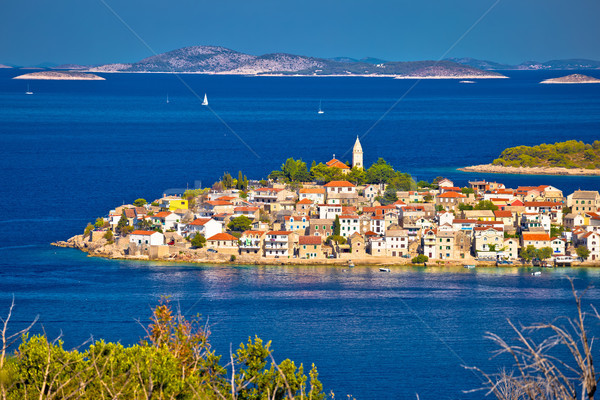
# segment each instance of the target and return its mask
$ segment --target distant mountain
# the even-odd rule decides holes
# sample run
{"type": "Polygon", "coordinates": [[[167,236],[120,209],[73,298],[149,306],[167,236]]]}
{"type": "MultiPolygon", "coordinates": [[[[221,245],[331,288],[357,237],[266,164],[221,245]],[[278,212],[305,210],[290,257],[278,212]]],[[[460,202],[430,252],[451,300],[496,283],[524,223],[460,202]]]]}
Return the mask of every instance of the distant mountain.
{"type": "Polygon", "coordinates": [[[334,61],[351,63],[362,62],[372,64],[382,64],[388,62],[387,60],[379,59],[380,58],[366,57],[361,59],[357,59],[346,57],[336,57],[328,59],[334,61]]]}
{"type": "Polygon", "coordinates": [[[433,78],[437,77],[456,78],[502,78],[500,74],[449,61],[388,62],[384,60],[369,58],[358,60],[344,58],[326,59],[279,53],[256,56],[239,52],[219,46],[193,46],[171,51],[147,58],[133,64],[109,64],[89,68],[89,72],[165,72],[231,74],[264,75],[274,74],[283,75],[368,75],[433,78]]]}
{"type": "Polygon", "coordinates": [[[62,64],[51,68],[49,69],[60,70],[86,70],[92,67],[89,65],[69,64],[62,64]]]}
{"type": "Polygon", "coordinates": [[[0,68],[14,68],[12,67],[7,65],[1,64],[0,63],[0,68]]]}
{"type": "Polygon", "coordinates": [[[508,70],[515,69],[514,66],[498,63],[492,61],[482,60],[471,58],[450,58],[446,60],[461,64],[485,70],[508,70]]]}
{"type": "Polygon", "coordinates": [[[485,70],[562,70],[575,70],[596,69],[600,69],[600,61],[597,61],[585,59],[576,59],[554,60],[545,62],[527,61],[517,65],[511,65],[498,63],[490,61],[474,59],[475,58],[450,58],[447,60],[485,70]]]}

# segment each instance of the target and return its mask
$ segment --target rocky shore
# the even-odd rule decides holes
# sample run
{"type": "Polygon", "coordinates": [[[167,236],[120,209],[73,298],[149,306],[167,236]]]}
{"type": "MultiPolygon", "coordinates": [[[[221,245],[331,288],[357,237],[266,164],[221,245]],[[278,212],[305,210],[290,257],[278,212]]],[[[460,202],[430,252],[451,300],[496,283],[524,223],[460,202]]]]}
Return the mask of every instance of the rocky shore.
{"type": "Polygon", "coordinates": [[[554,78],[545,80],[540,82],[542,84],[577,84],[596,83],[600,83],[600,79],[595,78],[590,76],[579,74],[573,74],[562,77],[554,78]]]}
{"type": "Polygon", "coordinates": [[[573,168],[571,169],[555,167],[519,167],[501,166],[489,164],[480,164],[482,165],[477,165],[460,168],[458,168],[459,171],[470,172],[488,173],[507,174],[543,175],[562,175],[585,176],[596,176],[600,175],[600,169],[593,169],[573,168]]]}
{"type": "Polygon", "coordinates": [[[105,78],[99,76],[94,74],[77,72],[69,71],[43,71],[41,72],[35,72],[17,76],[11,79],[45,80],[105,80],[105,78]]]}
{"type": "MultiPolygon", "coordinates": [[[[411,264],[409,259],[401,260],[396,257],[361,257],[326,259],[274,258],[268,258],[249,255],[236,255],[235,260],[231,260],[231,254],[209,252],[205,249],[182,249],[175,247],[166,255],[159,257],[151,257],[147,255],[129,255],[125,243],[110,243],[103,238],[93,240],[89,237],[84,238],[83,235],[77,235],[65,241],[60,241],[51,243],[54,247],[73,248],[85,252],[90,256],[119,260],[155,261],[180,263],[215,264],[276,265],[326,265],[342,267],[348,267],[350,261],[355,265],[379,267],[377,266],[420,266],[411,264]]],[[[495,263],[470,260],[468,262],[432,260],[426,264],[430,266],[448,266],[461,267],[465,264],[474,264],[480,267],[488,267],[495,266],[495,263]]]]}

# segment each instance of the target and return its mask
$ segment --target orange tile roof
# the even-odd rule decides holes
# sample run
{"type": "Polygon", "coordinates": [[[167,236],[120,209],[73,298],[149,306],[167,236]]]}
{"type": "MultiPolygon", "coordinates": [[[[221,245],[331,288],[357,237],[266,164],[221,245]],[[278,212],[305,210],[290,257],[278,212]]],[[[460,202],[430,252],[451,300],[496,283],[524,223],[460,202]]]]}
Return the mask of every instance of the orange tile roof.
{"type": "Polygon", "coordinates": [[[312,204],[313,202],[307,198],[301,200],[296,204],[312,204]]]}
{"type": "Polygon", "coordinates": [[[463,195],[465,194],[450,191],[448,192],[446,192],[438,196],[438,198],[466,198],[467,196],[463,195]]]}
{"type": "Polygon", "coordinates": [[[219,233],[214,235],[207,239],[207,241],[237,241],[238,239],[234,236],[230,234],[226,233],[219,233]]]}
{"type": "Polygon", "coordinates": [[[550,239],[549,234],[545,233],[523,232],[522,234],[523,240],[532,241],[532,240],[539,241],[549,241],[550,239]]]}
{"type": "Polygon", "coordinates": [[[562,204],[553,202],[545,201],[533,201],[531,202],[525,202],[524,205],[526,207],[554,207],[562,204]]]}
{"type": "Polygon", "coordinates": [[[141,235],[148,236],[159,232],[153,231],[140,230],[136,230],[131,233],[133,235],[141,235]]]}
{"type": "Polygon", "coordinates": [[[191,222],[189,225],[198,226],[202,226],[204,225],[212,219],[210,218],[198,218],[191,222]]]}
{"type": "Polygon", "coordinates": [[[161,211],[163,212],[158,212],[158,213],[154,215],[154,217],[159,218],[164,218],[172,214],[171,212],[165,211],[161,211]]]}
{"type": "Polygon", "coordinates": [[[228,201],[224,201],[216,200],[214,201],[207,201],[206,203],[214,206],[225,205],[234,205],[230,202],[228,201]]]}
{"type": "Polygon", "coordinates": [[[321,188],[304,188],[306,189],[301,189],[300,188],[299,193],[310,194],[323,194],[325,193],[325,189],[321,188]]]}
{"type": "Polygon", "coordinates": [[[256,211],[260,208],[256,207],[248,206],[241,206],[239,207],[235,207],[234,210],[235,212],[240,211],[256,211]]]}
{"type": "Polygon", "coordinates": [[[340,161],[336,160],[331,160],[335,162],[331,162],[327,163],[327,166],[331,168],[346,169],[351,169],[348,166],[340,161]]]}
{"type": "Polygon", "coordinates": [[[265,234],[267,232],[263,231],[259,231],[249,230],[248,231],[244,231],[242,234],[242,236],[249,235],[257,235],[261,236],[265,234]]]}
{"type": "Polygon", "coordinates": [[[323,186],[326,187],[355,187],[355,185],[350,182],[346,181],[332,181],[323,186]]]}
{"type": "Polygon", "coordinates": [[[285,189],[273,188],[258,188],[253,191],[258,192],[269,192],[273,191],[274,192],[278,192],[283,190],[285,189]]]}
{"type": "Polygon", "coordinates": [[[512,212],[508,211],[496,210],[494,213],[495,217],[500,218],[505,218],[512,217],[512,212]]]}
{"type": "Polygon", "coordinates": [[[268,234],[266,235],[283,235],[287,236],[294,232],[288,231],[270,231],[266,233],[268,234]]]}

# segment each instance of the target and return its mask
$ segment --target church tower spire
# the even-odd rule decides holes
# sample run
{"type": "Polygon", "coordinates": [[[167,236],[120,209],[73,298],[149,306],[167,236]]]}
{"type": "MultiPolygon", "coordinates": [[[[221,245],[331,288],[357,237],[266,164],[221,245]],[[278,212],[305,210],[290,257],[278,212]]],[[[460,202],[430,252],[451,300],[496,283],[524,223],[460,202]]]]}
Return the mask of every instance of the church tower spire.
{"type": "Polygon", "coordinates": [[[363,152],[361,144],[358,135],[353,149],[352,167],[355,167],[359,168],[364,169],[363,160],[363,152]]]}

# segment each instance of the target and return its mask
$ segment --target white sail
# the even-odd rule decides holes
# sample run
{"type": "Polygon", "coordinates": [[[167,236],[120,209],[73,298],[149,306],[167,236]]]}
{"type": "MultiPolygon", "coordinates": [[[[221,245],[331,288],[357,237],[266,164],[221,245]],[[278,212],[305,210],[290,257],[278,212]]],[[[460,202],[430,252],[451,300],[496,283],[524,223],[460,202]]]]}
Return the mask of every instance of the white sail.
{"type": "Polygon", "coordinates": [[[26,94],[29,95],[33,94],[32,90],[31,92],[30,89],[29,85],[28,83],[27,88],[26,94]]]}
{"type": "Polygon", "coordinates": [[[208,102],[206,92],[204,98],[204,99],[202,103],[202,105],[206,106],[207,104],[208,106],[208,102]]]}
{"type": "Polygon", "coordinates": [[[318,114],[324,114],[324,110],[323,112],[321,105],[321,100],[319,106],[318,114]]]}

